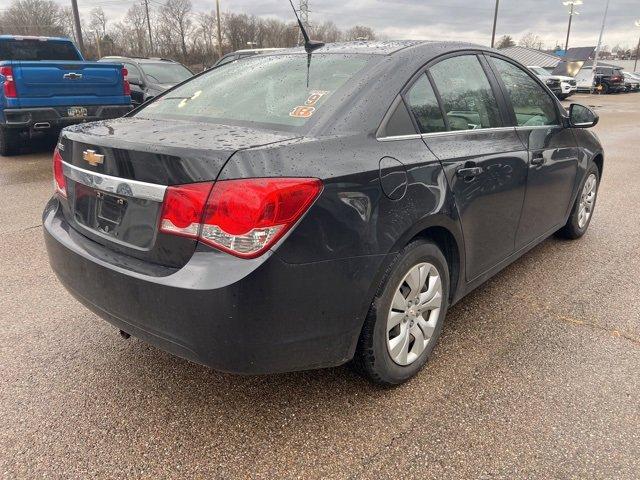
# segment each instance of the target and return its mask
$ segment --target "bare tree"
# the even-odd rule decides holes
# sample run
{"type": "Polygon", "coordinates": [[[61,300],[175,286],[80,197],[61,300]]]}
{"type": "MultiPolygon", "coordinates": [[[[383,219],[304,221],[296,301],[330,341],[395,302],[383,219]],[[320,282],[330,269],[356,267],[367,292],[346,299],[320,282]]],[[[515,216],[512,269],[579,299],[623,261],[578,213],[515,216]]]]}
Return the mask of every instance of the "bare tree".
{"type": "Polygon", "coordinates": [[[161,7],[161,16],[163,23],[173,29],[178,38],[182,56],[185,60],[188,55],[188,38],[193,31],[192,10],[192,5],[190,0],[167,0],[165,4],[161,7]]]}
{"type": "Polygon", "coordinates": [[[24,35],[61,36],[68,36],[70,32],[65,18],[65,14],[62,8],[55,2],[51,0],[14,0],[13,2],[0,18],[0,33],[24,35]]]}
{"type": "Polygon", "coordinates": [[[363,40],[375,40],[376,36],[375,32],[369,27],[357,25],[350,29],[345,32],[344,36],[346,41],[363,40]]]}
{"type": "Polygon", "coordinates": [[[342,33],[336,26],[333,22],[329,21],[312,27],[312,35],[313,39],[320,40],[329,43],[338,42],[342,40],[342,33]]]}
{"type": "Polygon", "coordinates": [[[541,50],[543,47],[544,43],[541,38],[537,35],[533,33],[529,32],[522,37],[519,42],[519,45],[524,47],[541,50]]]}
{"type": "Polygon", "coordinates": [[[515,41],[513,39],[510,35],[504,35],[497,41],[496,46],[497,49],[502,49],[512,47],[516,45],[515,41]]]}
{"type": "Polygon", "coordinates": [[[90,26],[91,30],[95,32],[100,38],[106,35],[107,23],[107,18],[104,11],[101,7],[96,7],[91,10],[90,17],[90,26]]]}

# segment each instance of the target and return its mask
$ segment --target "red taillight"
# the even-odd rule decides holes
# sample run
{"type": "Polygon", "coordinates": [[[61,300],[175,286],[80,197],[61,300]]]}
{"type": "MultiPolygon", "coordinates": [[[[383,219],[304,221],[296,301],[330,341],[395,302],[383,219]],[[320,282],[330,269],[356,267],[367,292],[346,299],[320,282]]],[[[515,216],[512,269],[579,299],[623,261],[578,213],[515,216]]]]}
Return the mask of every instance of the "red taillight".
{"type": "Polygon", "coordinates": [[[62,157],[59,152],[58,148],[56,148],[53,155],[53,162],[54,184],[55,189],[56,193],[66,197],[66,182],[63,171],[63,161],[62,157]]]}
{"type": "Polygon", "coordinates": [[[160,230],[166,233],[170,233],[193,238],[197,238],[199,233],[204,209],[212,187],[212,183],[198,183],[180,186],[175,186],[168,187],[163,204],[161,219],[160,230]]]}
{"type": "Polygon", "coordinates": [[[0,75],[4,77],[3,86],[3,93],[6,98],[17,98],[18,94],[17,93],[16,84],[13,75],[12,67],[4,66],[0,68],[0,75]]]}
{"type": "Polygon", "coordinates": [[[131,94],[131,90],[130,85],[127,79],[126,78],[128,75],[128,71],[126,68],[122,68],[121,73],[122,71],[123,87],[123,92],[125,96],[130,96],[131,94]]]}
{"type": "Polygon", "coordinates": [[[319,179],[299,178],[266,178],[262,179],[230,180],[216,182],[212,189],[210,183],[168,187],[162,211],[160,230],[167,233],[196,238],[205,243],[240,257],[253,258],[262,254],[287,232],[306,211],[317,197],[323,187],[319,179]]]}

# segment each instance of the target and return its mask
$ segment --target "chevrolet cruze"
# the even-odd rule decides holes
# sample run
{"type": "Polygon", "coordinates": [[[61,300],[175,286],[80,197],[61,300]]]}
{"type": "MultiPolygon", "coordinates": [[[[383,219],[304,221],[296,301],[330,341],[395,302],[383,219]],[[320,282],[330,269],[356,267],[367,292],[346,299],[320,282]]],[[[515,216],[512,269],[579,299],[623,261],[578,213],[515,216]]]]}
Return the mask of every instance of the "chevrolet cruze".
{"type": "Polygon", "coordinates": [[[327,367],[349,362],[375,382],[392,386],[409,379],[423,367],[438,340],[448,307],[553,233],[573,240],[585,234],[593,214],[603,166],[603,147],[587,129],[599,120],[589,108],[573,104],[567,113],[544,84],[523,66],[496,51],[467,43],[404,42],[328,44],[309,54],[302,49],[283,50],[215,68],[186,81],[120,119],[73,126],[63,131],[53,157],[55,193],[42,215],[49,260],[60,281],[84,305],[122,331],[182,357],[225,371],[252,374],[327,367]]]}

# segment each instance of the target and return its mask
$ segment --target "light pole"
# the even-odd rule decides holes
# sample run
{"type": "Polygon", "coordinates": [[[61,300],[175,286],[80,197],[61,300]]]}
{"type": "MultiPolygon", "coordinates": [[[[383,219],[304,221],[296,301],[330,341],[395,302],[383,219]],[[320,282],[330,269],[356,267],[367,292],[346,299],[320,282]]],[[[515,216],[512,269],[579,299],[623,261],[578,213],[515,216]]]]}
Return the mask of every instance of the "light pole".
{"type": "Polygon", "coordinates": [[[568,0],[563,2],[563,5],[570,6],[569,19],[568,27],[565,45],[565,53],[568,49],[569,40],[572,21],[573,16],[579,13],[574,11],[574,7],[578,5],[582,5],[584,1],[580,0],[568,0]]]}
{"type": "Polygon", "coordinates": [[[592,85],[591,92],[593,92],[596,73],[601,46],[603,34],[605,29],[607,16],[610,2],[610,0],[606,0],[605,10],[604,13],[600,32],[593,62],[592,67],[592,85]]]}
{"type": "MultiPolygon", "coordinates": [[[[636,51],[634,67],[634,72],[638,71],[637,70],[638,57],[640,53],[640,38],[639,38],[637,47],[636,51]]],[[[638,20],[636,20],[634,24],[635,24],[636,27],[640,27],[640,19],[638,20]]]]}
{"type": "Polygon", "coordinates": [[[491,48],[494,48],[495,40],[495,36],[496,30],[497,20],[499,5],[499,0],[496,0],[494,15],[491,44],[491,48]]]}

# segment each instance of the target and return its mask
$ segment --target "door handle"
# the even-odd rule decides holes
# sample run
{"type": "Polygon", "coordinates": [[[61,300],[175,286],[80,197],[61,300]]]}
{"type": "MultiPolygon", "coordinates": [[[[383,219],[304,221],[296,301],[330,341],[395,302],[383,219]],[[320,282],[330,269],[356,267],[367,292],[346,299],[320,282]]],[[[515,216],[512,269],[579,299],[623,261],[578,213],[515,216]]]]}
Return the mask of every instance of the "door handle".
{"type": "Polygon", "coordinates": [[[534,166],[539,166],[545,163],[545,159],[542,153],[537,153],[539,154],[534,154],[531,160],[531,165],[534,166]]]}
{"type": "Polygon", "coordinates": [[[482,173],[483,169],[480,167],[474,166],[476,167],[467,167],[459,168],[456,172],[457,176],[466,180],[470,180],[482,173]]]}

